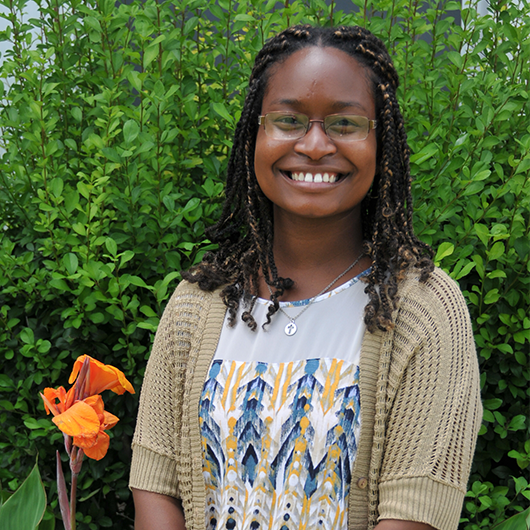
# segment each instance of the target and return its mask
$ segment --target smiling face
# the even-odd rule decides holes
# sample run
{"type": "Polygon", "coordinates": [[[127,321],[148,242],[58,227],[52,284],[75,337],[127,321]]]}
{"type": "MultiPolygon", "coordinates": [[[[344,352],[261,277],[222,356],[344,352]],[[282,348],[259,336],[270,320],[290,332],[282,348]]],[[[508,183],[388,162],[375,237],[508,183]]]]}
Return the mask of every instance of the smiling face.
{"type": "MultiPolygon", "coordinates": [[[[275,224],[284,215],[311,219],[337,217],[348,220],[355,229],[361,230],[361,203],[371,185],[375,175],[377,146],[375,131],[371,129],[366,140],[349,142],[329,139],[320,123],[312,123],[308,132],[303,138],[292,140],[277,140],[267,136],[263,125],[259,126],[255,151],[255,172],[260,188],[274,206],[275,224]]],[[[364,116],[373,121],[376,117],[375,102],[367,70],[354,59],[344,52],[335,48],[312,46],[295,52],[279,65],[274,66],[268,81],[262,104],[261,115],[276,112],[289,112],[306,114],[311,120],[322,120],[330,114],[351,114],[364,116]]]]}

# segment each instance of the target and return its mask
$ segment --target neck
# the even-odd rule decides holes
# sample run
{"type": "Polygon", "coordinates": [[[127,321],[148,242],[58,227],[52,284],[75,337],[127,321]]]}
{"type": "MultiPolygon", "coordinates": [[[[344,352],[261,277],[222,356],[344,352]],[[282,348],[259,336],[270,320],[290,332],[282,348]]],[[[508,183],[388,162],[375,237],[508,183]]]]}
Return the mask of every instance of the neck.
{"type": "MultiPolygon", "coordinates": [[[[275,212],[273,252],[279,276],[291,278],[295,283],[294,287],[284,294],[281,300],[298,300],[314,296],[356,260],[363,253],[362,234],[360,219],[356,220],[351,213],[340,218],[318,219],[285,218],[275,212]]],[[[344,276],[338,284],[343,283],[355,276],[370,265],[370,260],[366,256],[344,276]]],[[[263,281],[259,295],[269,298],[268,291],[263,281]]]]}

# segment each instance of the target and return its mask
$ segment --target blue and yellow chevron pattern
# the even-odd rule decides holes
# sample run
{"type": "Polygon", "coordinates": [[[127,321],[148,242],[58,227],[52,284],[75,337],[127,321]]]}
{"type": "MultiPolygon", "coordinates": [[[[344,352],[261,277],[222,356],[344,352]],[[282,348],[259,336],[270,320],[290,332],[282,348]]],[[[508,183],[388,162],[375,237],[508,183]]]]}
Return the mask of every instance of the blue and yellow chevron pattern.
{"type": "Polygon", "coordinates": [[[213,362],[203,390],[200,413],[204,459],[203,468],[207,491],[206,529],[244,530],[345,529],[347,525],[347,498],[352,468],[357,448],[356,441],[360,431],[359,370],[355,364],[335,359],[312,359],[281,363],[223,361],[217,360],[213,362]]]}

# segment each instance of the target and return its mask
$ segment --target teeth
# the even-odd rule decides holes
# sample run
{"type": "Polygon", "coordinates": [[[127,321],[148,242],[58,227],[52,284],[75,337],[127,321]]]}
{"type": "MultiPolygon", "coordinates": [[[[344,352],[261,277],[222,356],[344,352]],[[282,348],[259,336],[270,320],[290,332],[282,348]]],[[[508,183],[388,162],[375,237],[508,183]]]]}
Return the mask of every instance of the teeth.
{"type": "Polygon", "coordinates": [[[338,176],[335,174],[330,174],[326,172],[322,174],[323,173],[316,173],[314,176],[312,173],[296,172],[292,172],[291,175],[292,180],[302,182],[309,182],[320,183],[324,182],[328,183],[333,183],[337,181],[338,176]]]}

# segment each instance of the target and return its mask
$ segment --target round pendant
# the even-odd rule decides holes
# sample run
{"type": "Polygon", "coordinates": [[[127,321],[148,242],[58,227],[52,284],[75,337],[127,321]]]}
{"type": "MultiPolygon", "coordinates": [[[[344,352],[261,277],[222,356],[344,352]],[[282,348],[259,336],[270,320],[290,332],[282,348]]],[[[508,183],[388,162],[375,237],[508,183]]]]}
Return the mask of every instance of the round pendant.
{"type": "Polygon", "coordinates": [[[294,335],[297,331],[297,327],[294,321],[290,321],[285,327],[284,330],[286,335],[290,336],[294,335]]]}

